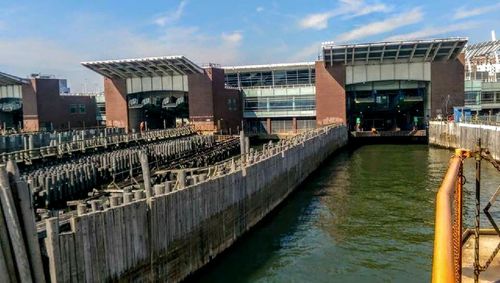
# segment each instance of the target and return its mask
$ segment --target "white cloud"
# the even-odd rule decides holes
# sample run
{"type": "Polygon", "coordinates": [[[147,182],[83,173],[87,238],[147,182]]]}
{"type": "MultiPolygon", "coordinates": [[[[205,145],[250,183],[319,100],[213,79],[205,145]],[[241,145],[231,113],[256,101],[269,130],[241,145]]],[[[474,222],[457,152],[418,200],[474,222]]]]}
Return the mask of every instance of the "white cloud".
{"type": "Polygon", "coordinates": [[[313,29],[320,30],[328,28],[328,21],[332,18],[339,16],[343,16],[342,19],[349,19],[374,13],[381,12],[389,12],[393,8],[382,3],[365,3],[364,0],[342,0],[341,5],[334,10],[324,12],[320,13],[309,14],[303,19],[299,21],[299,27],[303,29],[313,29]]]}
{"type": "Polygon", "coordinates": [[[332,13],[328,12],[324,13],[312,14],[307,16],[299,22],[299,26],[303,29],[313,29],[320,30],[324,29],[328,27],[328,20],[332,17],[332,13]]]}
{"type": "Polygon", "coordinates": [[[466,22],[462,23],[454,24],[448,26],[440,27],[433,26],[421,29],[410,33],[395,35],[386,38],[385,41],[413,40],[416,39],[424,39],[436,36],[448,34],[448,33],[460,31],[472,29],[478,26],[478,22],[466,22]]]}
{"type": "Polygon", "coordinates": [[[256,9],[256,12],[260,13],[264,11],[264,7],[260,6],[259,5],[256,9]]]}
{"type": "Polygon", "coordinates": [[[170,23],[172,23],[178,21],[182,16],[184,12],[185,7],[187,4],[187,0],[182,0],[177,7],[176,10],[168,12],[158,16],[154,19],[154,23],[157,25],[162,27],[170,23]]]}
{"type": "Polygon", "coordinates": [[[349,15],[346,15],[342,18],[346,19],[350,19],[352,18],[366,15],[379,12],[388,12],[392,10],[392,7],[390,7],[384,4],[375,4],[367,6],[361,8],[349,15]]]}
{"type": "Polygon", "coordinates": [[[241,32],[237,31],[230,33],[222,33],[221,37],[224,42],[230,44],[238,44],[243,40],[243,36],[241,32]]]}
{"type": "Polygon", "coordinates": [[[382,21],[368,23],[364,24],[360,27],[344,33],[340,34],[336,39],[336,41],[344,42],[356,40],[364,38],[370,36],[384,33],[392,31],[400,27],[412,24],[419,22],[423,19],[423,14],[420,8],[415,8],[409,11],[386,19],[382,21]]]}
{"type": "MultiPolygon", "coordinates": [[[[227,33],[229,41],[221,41],[221,34],[209,34],[205,33],[197,27],[176,27],[166,28],[160,36],[151,37],[138,32],[132,32],[124,28],[114,28],[80,38],[76,41],[66,42],[55,39],[35,38],[8,38],[0,36],[0,70],[9,73],[23,77],[33,72],[38,72],[55,75],[62,78],[67,78],[72,91],[81,91],[85,81],[88,89],[102,88],[103,81],[102,76],[81,66],[80,62],[85,61],[128,58],[150,57],[172,55],[183,55],[198,64],[212,62],[227,65],[241,64],[244,57],[238,44],[243,36],[238,33],[227,33]]],[[[95,23],[99,25],[103,23],[95,23]]]]}
{"type": "Polygon", "coordinates": [[[480,15],[488,13],[493,12],[500,9],[500,3],[497,3],[492,5],[473,8],[468,8],[464,6],[461,7],[456,10],[455,9],[455,13],[453,17],[455,19],[462,19],[466,18],[480,15]]]}
{"type": "Polygon", "coordinates": [[[302,61],[309,61],[316,60],[319,53],[320,53],[321,43],[319,42],[315,42],[301,49],[290,57],[288,61],[295,61],[293,62],[302,61]]]}

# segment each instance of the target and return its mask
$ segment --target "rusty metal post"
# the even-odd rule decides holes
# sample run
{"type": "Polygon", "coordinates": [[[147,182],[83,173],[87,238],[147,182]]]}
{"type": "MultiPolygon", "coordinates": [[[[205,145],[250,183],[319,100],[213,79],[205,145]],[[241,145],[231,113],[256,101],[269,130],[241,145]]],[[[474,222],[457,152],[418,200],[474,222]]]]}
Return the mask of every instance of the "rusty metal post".
{"type": "Polygon", "coordinates": [[[477,143],[476,150],[476,157],[475,155],[476,163],[476,168],[475,191],[475,228],[474,232],[475,236],[474,247],[474,282],[477,283],[479,280],[480,269],[479,258],[479,241],[480,219],[480,190],[481,168],[481,139],[479,138],[477,143]]]}

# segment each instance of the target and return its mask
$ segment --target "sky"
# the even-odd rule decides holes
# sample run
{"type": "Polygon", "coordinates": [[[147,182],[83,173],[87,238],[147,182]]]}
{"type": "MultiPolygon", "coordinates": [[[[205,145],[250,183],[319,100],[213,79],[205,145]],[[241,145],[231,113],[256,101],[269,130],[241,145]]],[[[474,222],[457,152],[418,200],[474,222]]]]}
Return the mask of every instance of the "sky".
{"type": "Polygon", "coordinates": [[[490,31],[495,29],[500,36],[500,1],[482,0],[409,0],[405,1],[385,0],[149,0],[138,1],[85,0],[0,0],[0,71],[21,77],[25,77],[32,73],[52,74],[59,78],[66,78],[73,92],[102,90],[102,77],[79,64],[84,61],[178,55],[184,55],[198,64],[215,63],[223,65],[259,64],[314,61],[317,57],[322,42],[329,41],[341,44],[417,39],[428,39],[455,36],[468,37],[471,44],[492,39],[490,31]]]}

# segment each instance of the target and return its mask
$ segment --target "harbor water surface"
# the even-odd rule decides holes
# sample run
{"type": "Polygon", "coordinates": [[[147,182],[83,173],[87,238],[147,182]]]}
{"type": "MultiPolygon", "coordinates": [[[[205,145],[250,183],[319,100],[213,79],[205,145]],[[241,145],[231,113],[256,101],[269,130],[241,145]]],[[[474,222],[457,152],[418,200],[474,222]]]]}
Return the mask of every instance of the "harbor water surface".
{"type": "MultiPolygon", "coordinates": [[[[354,149],[345,149],[336,153],[329,159],[268,217],[233,246],[188,280],[195,282],[429,282],[432,263],[432,250],[434,230],[434,213],[435,195],[446,169],[452,152],[423,145],[367,145],[354,149]]],[[[474,180],[474,160],[467,160],[465,166],[467,181],[465,186],[464,201],[466,206],[464,210],[465,226],[471,227],[473,214],[474,180]]],[[[500,175],[485,162],[482,173],[483,185],[482,201],[484,205],[500,181],[500,175]]]]}

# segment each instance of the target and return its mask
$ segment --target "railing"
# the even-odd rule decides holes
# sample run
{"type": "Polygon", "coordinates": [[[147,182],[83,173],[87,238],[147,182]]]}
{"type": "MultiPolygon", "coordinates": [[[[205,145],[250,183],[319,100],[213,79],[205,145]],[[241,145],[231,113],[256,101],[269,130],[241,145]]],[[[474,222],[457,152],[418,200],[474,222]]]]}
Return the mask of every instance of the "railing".
{"type": "Polygon", "coordinates": [[[495,202],[498,195],[500,195],[500,185],[483,210],[484,213],[494,229],[480,229],[480,218],[481,206],[480,202],[481,174],[481,161],[485,160],[491,163],[500,173],[500,164],[494,160],[487,149],[481,147],[481,141],[479,138],[476,148],[472,151],[460,149],[456,149],[453,157],[451,158],[448,169],[436,197],[435,233],[434,244],[432,274],[432,282],[461,282],[462,278],[462,246],[471,235],[474,234],[474,257],[473,262],[474,278],[474,282],[479,282],[479,275],[488,268],[500,250],[500,241],[488,258],[484,264],[480,264],[480,246],[479,236],[487,234],[500,236],[500,230],[489,210],[495,202]],[[476,166],[475,185],[475,210],[474,212],[475,220],[473,229],[466,229],[464,232],[462,219],[463,211],[463,204],[462,191],[465,180],[463,173],[463,163],[465,159],[470,157],[474,157],[476,166]]]}
{"type": "Polygon", "coordinates": [[[462,153],[459,149],[452,158],[450,162],[448,170],[438,192],[436,199],[436,208],[435,231],[432,276],[432,283],[445,282],[459,282],[461,274],[461,241],[462,219],[462,183],[463,161],[462,153]]]}

